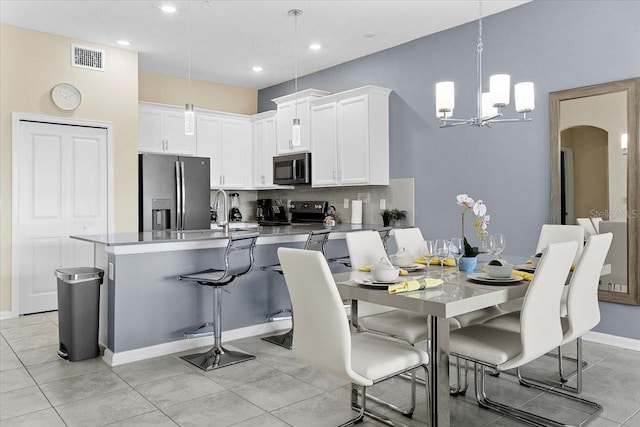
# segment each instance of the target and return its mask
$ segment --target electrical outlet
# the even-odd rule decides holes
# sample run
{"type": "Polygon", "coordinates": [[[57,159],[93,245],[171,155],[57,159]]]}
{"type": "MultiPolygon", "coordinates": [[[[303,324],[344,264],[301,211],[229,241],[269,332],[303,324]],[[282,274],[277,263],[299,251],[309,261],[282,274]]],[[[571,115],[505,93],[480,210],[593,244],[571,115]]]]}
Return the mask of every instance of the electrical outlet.
{"type": "Polygon", "coordinates": [[[370,201],[370,193],[358,193],[357,196],[357,200],[360,200],[364,202],[362,203],[369,203],[370,201]]]}
{"type": "Polygon", "coordinates": [[[381,210],[387,209],[386,208],[386,199],[380,199],[379,205],[381,210]]]}
{"type": "Polygon", "coordinates": [[[349,199],[345,198],[343,202],[343,208],[348,209],[349,207],[349,199]]]}

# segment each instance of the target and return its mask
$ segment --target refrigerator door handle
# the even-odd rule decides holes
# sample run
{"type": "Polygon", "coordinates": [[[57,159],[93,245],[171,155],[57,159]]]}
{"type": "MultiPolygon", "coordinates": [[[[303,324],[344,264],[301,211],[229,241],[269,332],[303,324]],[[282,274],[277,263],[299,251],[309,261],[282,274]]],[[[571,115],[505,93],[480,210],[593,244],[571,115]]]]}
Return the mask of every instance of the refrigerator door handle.
{"type": "Polygon", "coordinates": [[[183,181],[181,174],[180,165],[181,161],[176,161],[175,164],[176,186],[176,202],[177,200],[176,206],[176,227],[178,231],[183,229],[181,209],[182,209],[182,202],[183,186],[181,185],[183,181]]]}
{"type": "Polygon", "coordinates": [[[184,162],[180,160],[181,181],[182,203],[181,210],[181,214],[182,218],[181,220],[183,229],[186,228],[186,192],[185,177],[184,162]]]}

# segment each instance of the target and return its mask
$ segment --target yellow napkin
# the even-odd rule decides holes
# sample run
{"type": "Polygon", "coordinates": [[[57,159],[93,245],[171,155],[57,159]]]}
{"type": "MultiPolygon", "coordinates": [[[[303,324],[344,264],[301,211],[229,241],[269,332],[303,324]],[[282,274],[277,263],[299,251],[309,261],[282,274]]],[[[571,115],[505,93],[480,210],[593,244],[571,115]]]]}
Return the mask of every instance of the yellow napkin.
{"type": "MultiPolygon", "coordinates": [[[[373,266],[372,265],[368,265],[368,266],[361,267],[357,270],[364,272],[370,272],[373,266]]],[[[408,275],[408,271],[403,269],[399,269],[399,275],[402,276],[408,275]]]]}
{"type": "Polygon", "coordinates": [[[533,273],[523,272],[524,271],[513,270],[512,273],[514,275],[523,277],[524,280],[530,281],[533,279],[534,275],[533,273]]]}
{"type": "Polygon", "coordinates": [[[424,278],[422,279],[404,281],[398,284],[390,285],[388,289],[389,294],[394,294],[403,292],[407,292],[425,289],[435,287],[441,285],[444,281],[440,279],[430,278],[424,278]]]}
{"type": "MultiPolygon", "coordinates": [[[[445,259],[444,261],[444,265],[446,266],[455,267],[456,263],[454,259],[445,259]]],[[[412,261],[415,263],[426,265],[427,263],[426,259],[422,257],[412,261]]],[[[432,265],[440,265],[440,261],[439,258],[433,258],[430,263],[432,265]]]]}

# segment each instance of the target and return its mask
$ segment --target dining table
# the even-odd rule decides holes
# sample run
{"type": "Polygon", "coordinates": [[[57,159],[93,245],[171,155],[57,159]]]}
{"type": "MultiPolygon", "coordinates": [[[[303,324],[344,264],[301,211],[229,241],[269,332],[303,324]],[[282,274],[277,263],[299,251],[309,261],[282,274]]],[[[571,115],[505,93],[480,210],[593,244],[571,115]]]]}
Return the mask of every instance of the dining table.
{"type": "MultiPolygon", "coordinates": [[[[427,346],[429,357],[429,380],[425,382],[429,388],[428,415],[429,426],[450,426],[449,338],[449,319],[453,317],[524,297],[529,284],[526,280],[503,283],[481,280],[480,282],[470,279],[466,273],[458,272],[456,267],[448,267],[441,273],[440,269],[432,269],[427,273],[422,269],[400,277],[400,280],[409,280],[429,276],[439,278],[441,274],[444,282],[437,286],[421,290],[390,294],[387,286],[372,284],[370,272],[356,271],[337,273],[333,276],[342,299],[351,299],[351,323],[358,330],[358,301],[364,301],[409,311],[425,314],[430,321],[431,345],[427,346]]],[[[476,272],[474,278],[483,277],[476,272]]]]}

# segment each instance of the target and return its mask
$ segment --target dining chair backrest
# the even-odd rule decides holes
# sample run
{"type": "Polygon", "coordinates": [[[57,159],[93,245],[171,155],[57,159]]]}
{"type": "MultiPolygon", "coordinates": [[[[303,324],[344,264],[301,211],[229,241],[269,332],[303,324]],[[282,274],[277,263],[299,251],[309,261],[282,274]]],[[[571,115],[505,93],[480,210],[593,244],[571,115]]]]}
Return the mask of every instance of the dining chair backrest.
{"type": "Polygon", "coordinates": [[[594,228],[596,232],[596,234],[600,233],[599,227],[600,225],[600,223],[604,220],[600,217],[592,217],[590,219],[594,228]]]}
{"type": "Polygon", "coordinates": [[[376,264],[382,257],[388,257],[378,232],[371,230],[362,230],[364,231],[351,232],[346,234],[346,241],[352,268],[352,270],[357,270],[362,267],[376,264]]]}
{"type": "Polygon", "coordinates": [[[423,250],[424,238],[419,228],[415,227],[414,228],[396,229],[393,230],[393,237],[398,251],[403,248],[414,256],[414,259],[418,259],[424,255],[422,252],[423,250]]]}
{"type": "Polygon", "coordinates": [[[584,228],[579,225],[544,224],[541,229],[536,249],[536,253],[544,252],[545,248],[551,243],[557,243],[561,242],[574,241],[578,243],[573,262],[576,264],[580,258],[583,250],[584,236],[584,228]]]}
{"type": "Polygon", "coordinates": [[[595,234],[597,234],[597,232],[590,218],[576,218],[576,224],[582,226],[584,230],[585,240],[589,238],[591,236],[595,234]]]}
{"type": "Polygon", "coordinates": [[[591,236],[587,241],[581,258],[570,280],[567,301],[567,311],[568,329],[565,333],[564,341],[570,341],[582,335],[597,325],[600,320],[600,314],[598,300],[598,287],[602,268],[613,238],[612,233],[605,233],[591,236]]]}
{"type": "Polygon", "coordinates": [[[348,320],[338,291],[326,260],[320,252],[281,247],[277,250],[295,315],[295,324],[293,342],[293,350],[296,357],[316,368],[361,385],[370,385],[371,381],[354,372],[351,365],[351,338],[348,320]]]}
{"type": "Polygon", "coordinates": [[[562,291],[572,263],[576,248],[577,242],[549,243],[537,267],[536,272],[529,286],[524,299],[520,316],[521,345],[522,349],[519,355],[508,361],[500,370],[519,366],[537,358],[559,345],[563,337],[559,314],[562,291]]]}

